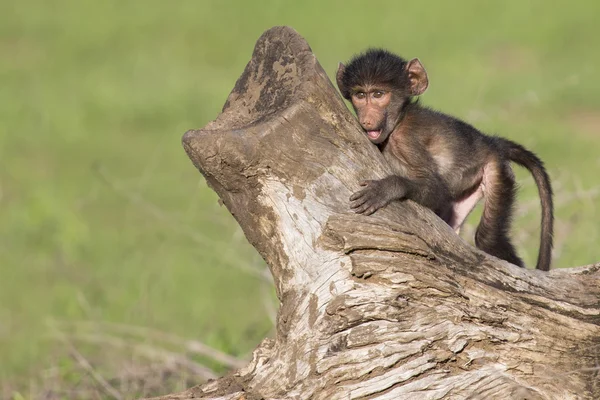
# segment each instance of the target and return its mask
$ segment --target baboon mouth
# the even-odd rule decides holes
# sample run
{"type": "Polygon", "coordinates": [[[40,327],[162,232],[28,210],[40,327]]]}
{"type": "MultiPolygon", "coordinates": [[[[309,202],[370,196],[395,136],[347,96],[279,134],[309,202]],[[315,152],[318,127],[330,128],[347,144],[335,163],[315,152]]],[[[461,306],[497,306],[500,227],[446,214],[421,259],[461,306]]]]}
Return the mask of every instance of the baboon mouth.
{"type": "Polygon", "coordinates": [[[380,129],[378,130],[367,130],[366,132],[368,137],[373,140],[378,139],[382,132],[382,130],[380,129]]]}

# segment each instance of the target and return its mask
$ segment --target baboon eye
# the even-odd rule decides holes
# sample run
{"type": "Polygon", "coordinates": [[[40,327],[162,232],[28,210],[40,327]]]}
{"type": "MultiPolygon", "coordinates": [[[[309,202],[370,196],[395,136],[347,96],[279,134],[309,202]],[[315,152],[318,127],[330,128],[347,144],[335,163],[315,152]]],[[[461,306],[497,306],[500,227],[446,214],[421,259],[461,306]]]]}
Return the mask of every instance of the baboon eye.
{"type": "Polygon", "coordinates": [[[357,92],[355,95],[356,98],[359,99],[364,99],[365,97],[365,93],[363,92],[357,92]]]}
{"type": "Polygon", "coordinates": [[[386,93],[384,91],[378,90],[374,92],[373,93],[373,97],[375,98],[379,98],[384,97],[382,96],[386,93]]]}

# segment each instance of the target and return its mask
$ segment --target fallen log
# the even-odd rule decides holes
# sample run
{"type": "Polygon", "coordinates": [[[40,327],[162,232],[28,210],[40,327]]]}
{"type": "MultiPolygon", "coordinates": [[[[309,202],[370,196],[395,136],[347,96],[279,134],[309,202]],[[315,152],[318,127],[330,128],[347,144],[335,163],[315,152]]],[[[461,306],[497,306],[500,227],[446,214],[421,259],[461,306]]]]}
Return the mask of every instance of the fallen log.
{"type": "Polygon", "coordinates": [[[447,399],[600,399],[600,264],[545,272],[522,269],[488,255],[467,244],[431,212],[410,201],[396,202],[368,217],[351,213],[348,200],[361,180],[383,178],[391,172],[376,147],[370,144],[303,38],[289,27],[274,27],[260,36],[252,57],[217,118],[202,129],[189,131],[182,138],[187,154],[241,226],[247,238],[269,265],[280,302],[275,339],[264,339],[247,366],[211,382],[160,399],[447,399]]]}

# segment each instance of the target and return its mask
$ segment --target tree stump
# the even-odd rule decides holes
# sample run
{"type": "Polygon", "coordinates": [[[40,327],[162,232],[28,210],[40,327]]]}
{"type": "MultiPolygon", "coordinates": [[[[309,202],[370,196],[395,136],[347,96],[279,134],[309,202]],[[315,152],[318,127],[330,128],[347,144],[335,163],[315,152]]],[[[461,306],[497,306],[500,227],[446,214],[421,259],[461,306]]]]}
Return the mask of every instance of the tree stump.
{"type": "Polygon", "coordinates": [[[383,178],[391,172],[379,151],[368,141],[304,39],[289,27],[274,27],[260,36],[251,59],[228,98],[221,114],[204,128],[187,132],[182,139],[186,152],[242,228],[246,236],[270,266],[280,303],[275,340],[265,339],[254,352],[250,364],[222,378],[161,399],[445,399],[600,399],[600,264],[546,273],[523,269],[487,255],[466,243],[429,210],[409,201],[393,203],[371,216],[355,215],[349,208],[349,199],[361,180],[383,178]]]}

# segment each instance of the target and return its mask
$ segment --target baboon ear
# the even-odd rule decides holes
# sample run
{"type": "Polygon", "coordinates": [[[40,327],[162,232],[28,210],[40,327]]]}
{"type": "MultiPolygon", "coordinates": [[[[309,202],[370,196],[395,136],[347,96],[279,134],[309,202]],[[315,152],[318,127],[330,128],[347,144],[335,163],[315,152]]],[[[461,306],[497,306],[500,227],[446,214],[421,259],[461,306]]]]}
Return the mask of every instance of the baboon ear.
{"type": "Polygon", "coordinates": [[[416,96],[420,95],[425,92],[428,86],[428,78],[427,73],[425,69],[417,57],[407,62],[406,69],[410,83],[410,91],[412,96],[416,96]]]}
{"type": "Polygon", "coordinates": [[[336,74],[336,79],[337,85],[343,97],[346,97],[346,89],[343,83],[343,78],[346,66],[343,63],[339,62],[338,67],[336,74]]]}

